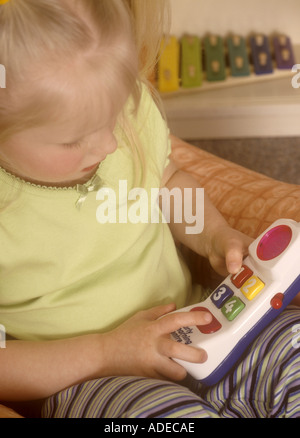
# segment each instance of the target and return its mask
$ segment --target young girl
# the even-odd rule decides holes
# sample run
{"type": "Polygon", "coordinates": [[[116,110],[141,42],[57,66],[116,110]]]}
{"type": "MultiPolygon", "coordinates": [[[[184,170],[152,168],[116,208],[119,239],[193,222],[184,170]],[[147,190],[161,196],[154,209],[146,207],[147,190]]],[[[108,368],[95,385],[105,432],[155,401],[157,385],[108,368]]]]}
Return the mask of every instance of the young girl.
{"type": "Polygon", "coordinates": [[[0,320],[7,334],[6,349],[0,349],[0,399],[5,402],[45,400],[42,416],[169,416],[171,411],[176,416],[218,416],[217,407],[184,387],[167,381],[180,381],[186,377],[186,371],[170,358],[175,357],[197,363],[207,360],[205,351],[181,345],[171,340],[169,334],[182,326],[207,324],[211,317],[204,312],[170,313],[177,308],[200,301],[204,296],[201,288],[192,287],[188,270],[178,255],[174,240],[178,240],[209,259],[213,267],[222,274],[238,272],[251,239],[229,227],[207,199],[205,205],[205,225],[203,233],[193,236],[186,234],[185,222],[157,223],[125,220],[120,208],[134,205],[119,190],[119,181],[126,181],[127,190],[142,187],[150,196],[151,188],[197,188],[197,184],[192,178],[176,169],[171,161],[167,127],[144,82],[157,55],[165,12],[164,2],[159,0],[18,0],[4,0],[0,6],[0,61],[6,68],[6,88],[0,91],[0,166],[1,233],[0,320]],[[116,224],[105,220],[104,207],[100,221],[97,212],[101,205],[100,187],[116,194],[116,224]]]}

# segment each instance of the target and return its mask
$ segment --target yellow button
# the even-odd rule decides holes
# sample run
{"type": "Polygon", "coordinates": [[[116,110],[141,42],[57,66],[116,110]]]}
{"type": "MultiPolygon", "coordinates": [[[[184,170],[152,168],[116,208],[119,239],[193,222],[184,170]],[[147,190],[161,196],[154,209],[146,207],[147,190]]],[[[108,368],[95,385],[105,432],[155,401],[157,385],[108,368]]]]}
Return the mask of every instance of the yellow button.
{"type": "Polygon", "coordinates": [[[251,276],[247,282],[241,287],[241,291],[246,298],[250,301],[254,299],[259,292],[263,289],[265,285],[258,277],[254,276],[251,276]]]}

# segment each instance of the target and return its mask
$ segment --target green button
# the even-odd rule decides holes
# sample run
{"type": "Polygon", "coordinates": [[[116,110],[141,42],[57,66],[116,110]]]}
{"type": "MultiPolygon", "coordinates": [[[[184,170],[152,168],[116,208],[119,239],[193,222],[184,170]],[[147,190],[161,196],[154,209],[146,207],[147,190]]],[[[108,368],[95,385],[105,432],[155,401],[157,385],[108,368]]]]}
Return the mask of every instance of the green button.
{"type": "Polygon", "coordinates": [[[244,309],[245,305],[238,297],[234,296],[225,303],[221,310],[223,314],[229,321],[233,321],[243,309],[244,309]]]}

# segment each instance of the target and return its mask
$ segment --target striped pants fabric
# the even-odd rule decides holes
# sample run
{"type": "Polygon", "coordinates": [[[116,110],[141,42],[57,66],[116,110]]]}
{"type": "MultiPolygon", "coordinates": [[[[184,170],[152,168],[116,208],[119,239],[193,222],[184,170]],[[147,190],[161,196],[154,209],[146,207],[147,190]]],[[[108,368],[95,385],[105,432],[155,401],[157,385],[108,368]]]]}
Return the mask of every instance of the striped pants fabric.
{"type": "Polygon", "coordinates": [[[42,410],[42,418],[186,418],[300,418],[300,309],[292,306],[286,309],[257,339],[247,350],[233,370],[220,383],[208,388],[191,379],[188,386],[148,378],[128,377],[111,377],[90,381],[67,389],[46,400],[42,410]]]}

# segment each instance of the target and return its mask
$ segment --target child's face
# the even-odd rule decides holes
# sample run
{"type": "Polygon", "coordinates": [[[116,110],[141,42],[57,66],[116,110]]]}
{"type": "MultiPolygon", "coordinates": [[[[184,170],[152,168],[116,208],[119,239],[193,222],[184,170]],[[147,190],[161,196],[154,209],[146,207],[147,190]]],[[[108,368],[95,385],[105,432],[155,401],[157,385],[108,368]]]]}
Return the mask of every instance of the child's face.
{"type": "Polygon", "coordinates": [[[117,143],[113,134],[116,118],[111,116],[100,118],[95,117],[91,119],[79,109],[69,121],[64,123],[51,124],[27,130],[15,135],[5,144],[1,148],[1,155],[10,165],[14,174],[28,181],[50,185],[64,186],[87,181],[95,172],[98,166],[107,156],[115,151],[117,147],[117,143]]]}
{"type": "MultiPolygon", "coordinates": [[[[0,145],[0,164],[9,171],[25,180],[43,185],[70,186],[88,181],[92,176],[101,162],[118,147],[113,133],[119,112],[129,96],[129,92],[121,93],[117,108],[112,103],[106,91],[97,92],[93,86],[87,86],[82,93],[82,75],[78,75],[78,79],[68,83],[68,96],[72,96],[71,102],[67,99],[60,111],[61,117],[54,121],[44,125],[23,131],[13,136],[5,143],[0,145]]],[[[87,83],[91,80],[89,76],[87,83]]]]}

